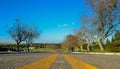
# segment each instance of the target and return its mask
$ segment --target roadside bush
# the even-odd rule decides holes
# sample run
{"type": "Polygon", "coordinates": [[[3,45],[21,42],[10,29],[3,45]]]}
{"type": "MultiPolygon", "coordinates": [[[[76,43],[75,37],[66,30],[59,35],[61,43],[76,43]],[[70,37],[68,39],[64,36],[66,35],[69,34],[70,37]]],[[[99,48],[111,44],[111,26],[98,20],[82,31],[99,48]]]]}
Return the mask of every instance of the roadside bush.
{"type": "Polygon", "coordinates": [[[6,48],[0,48],[0,51],[8,51],[8,49],[6,48]]]}
{"type": "Polygon", "coordinates": [[[100,52],[99,46],[97,45],[95,46],[90,46],[90,51],[95,52],[100,52]]]}
{"type": "Polygon", "coordinates": [[[120,41],[115,41],[106,46],[106,51],[115,52],[120,52],[120,41]]]}

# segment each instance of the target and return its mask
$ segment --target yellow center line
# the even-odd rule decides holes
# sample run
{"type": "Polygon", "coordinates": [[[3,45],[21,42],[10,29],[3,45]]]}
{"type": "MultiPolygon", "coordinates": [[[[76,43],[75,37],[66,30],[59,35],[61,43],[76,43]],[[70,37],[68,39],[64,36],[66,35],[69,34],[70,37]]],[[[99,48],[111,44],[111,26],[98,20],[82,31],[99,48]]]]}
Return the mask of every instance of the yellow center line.
{"type": "Polygon", "coordinates": [[[58,54],[54,54],[52,55],[47,57],[32,63],[26,65],[19,68],[20,69],[49,69],[51,64],[55,61],[57,56],[58,56],[58,54]]]}
{"type": "Polygon", "coordinates": [[[81,61],[80,61],[77,59],[68,55],[64,54],[63,53],[64,58],[69,62],[73,69],[100,69],[94,66],[81,61]]]}

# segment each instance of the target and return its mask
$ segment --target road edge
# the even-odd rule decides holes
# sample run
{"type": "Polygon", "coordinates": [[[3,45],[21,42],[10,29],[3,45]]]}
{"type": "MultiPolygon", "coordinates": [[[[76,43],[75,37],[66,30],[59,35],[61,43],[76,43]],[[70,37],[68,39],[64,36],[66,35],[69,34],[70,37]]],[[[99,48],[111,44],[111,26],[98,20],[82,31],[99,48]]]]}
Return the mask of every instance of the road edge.
{"type": "Polygon", "coordinates": [[[120,53],[104,53],[92,52],[73,52],[71,53],[76,53],[89,54],[95,54],[108,55],[120,55],[120,53]]]}

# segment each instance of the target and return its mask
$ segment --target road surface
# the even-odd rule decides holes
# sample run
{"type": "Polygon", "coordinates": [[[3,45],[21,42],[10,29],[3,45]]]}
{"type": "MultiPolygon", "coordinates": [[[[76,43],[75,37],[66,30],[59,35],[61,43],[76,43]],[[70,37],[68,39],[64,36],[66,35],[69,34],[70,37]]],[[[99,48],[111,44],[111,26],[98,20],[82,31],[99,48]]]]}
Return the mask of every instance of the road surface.
{"type": "MultiPolygon", "coordinates": [[[[94,66],[100,69],[120,69],[120,55],[108,55],[92,54],[87,54],[81,53],[77,54],[73,53],[75,54],[68,53],[70,54],[64,54],[66,55],[70,57],[68,58],[67,60],[67,57],[66,59],[64,55],[63,57],[63,54],[57,54],[56,58],[55,56],[54,58],[54,62],[52,62],[49,64],[49,68],[47,69],[75,69],[75,67],[77,67],[78,64],[78,68],[80,66],[85,66],[86,64],[86,68],[83,68],[86,69],[90,66],[87,66],[88,64],[92,66],[94,66]],[[74,60],[72,62],[68,60],[70,60],[74,60]],[[73,64],[78,63],[75,65],[73,64]],[[71,58],[73,59],[69,59],[70,58],[71,58]]],[[[51,62],[52,57],[50,57],[50,60],[48,57],[54,54],[50,53],[15,53],[13,54],[0,54],[0,69],[18,69],[23,66],[23,67],[33,63],[36,62],[37,62],[37,64],[41,63],[41,61],[44,66],[48,61],[49,62],[49,59],[51,62]],[[42,59],[47,60],[47,62],[46,62],[40,60],[44,60],[42,59]],[[39,59],[39,63],[38,61],[39,59]],[[44,59],[45,58],[47,59],[44,59]]],[[[30,68],[32,69],[32,67],[30,68]]],[[[40,67],[39,69],[41,69],[40,67]]],[[[94,67],[93,69],[95,69],[94,67]]]]}

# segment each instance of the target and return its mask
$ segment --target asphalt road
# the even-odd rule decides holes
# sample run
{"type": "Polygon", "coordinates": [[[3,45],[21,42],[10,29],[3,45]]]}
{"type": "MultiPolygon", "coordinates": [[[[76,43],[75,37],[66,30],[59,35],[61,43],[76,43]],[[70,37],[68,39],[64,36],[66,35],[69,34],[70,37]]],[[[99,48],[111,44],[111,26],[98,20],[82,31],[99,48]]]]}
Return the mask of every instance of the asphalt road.
{"type": "Polygon", "coordinates": [[[50,53],[7,53],[3,54],[4,53],[0,54],[0,69],[18,69],[18,67],[23,66],[29,63],[31,63],[35,61],[39,60],[52,54],[50,53]]]}
{"type": "MultiPolygon", "coordinates": [[[[21,66],[25,65],[29,63],[31,63],[35,61],[39,60],[52,54],[53,53],[16,53],[10,54],[11,53],[7,54],[0,54],[0,69],[16,69],[21,66]]],[[[101,69],[120,69],[120,55],[108,55],[92,54],[82,54],[84,53],[80,54],[81,53],[77,54],[69,54],[71,53],[67,54],[74,57],[77,59],[86,63],[88,63],[97,67],[101,69]]],[[[57,57],[56,61],[52,64],[50,69],[52,69],[53,66],[55,68],[53,69],[57,69],[57,67],[60,67],[64,69],[69,69],[66,67],[70,67],[70,69],[71,69],[71,67],[67,61],[61,56],[61,55],[57,57]],[[64,67],[61,67],[62,66],[64,67]]]]}
{"type": "Polygon", "coordinates": [[[50,69],[72,69],[71,65],[67,62],[69,61],[65,61],[67,60],[60,54],[59,54],[56,60],[50,67],[50,69]]]}
{"type": "Polygon", "coordinates": [[[111,55],[97,54],[89,54],[79,53],[75,54],[76,53],[72,54],[68,54],[78,59],[79,60],[93,65],[96,66],[101,69],[120,69],[120,55],[111,55]]]}

